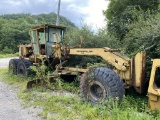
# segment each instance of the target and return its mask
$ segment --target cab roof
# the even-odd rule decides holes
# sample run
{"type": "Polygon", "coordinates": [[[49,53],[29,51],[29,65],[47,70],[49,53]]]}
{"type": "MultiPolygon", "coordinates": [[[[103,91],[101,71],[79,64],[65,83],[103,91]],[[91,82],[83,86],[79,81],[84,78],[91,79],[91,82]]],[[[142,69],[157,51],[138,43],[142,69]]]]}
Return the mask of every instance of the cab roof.
{"type": "Polygon", "coordinates": [[[48,27],[57,28],[64,29],[65,31],[66,27],[62,26],[58,26],[51,24],[43,24],[45,25],[37,26],[33,27],[32,30],[44,29],[44,28],[48,27]]]}

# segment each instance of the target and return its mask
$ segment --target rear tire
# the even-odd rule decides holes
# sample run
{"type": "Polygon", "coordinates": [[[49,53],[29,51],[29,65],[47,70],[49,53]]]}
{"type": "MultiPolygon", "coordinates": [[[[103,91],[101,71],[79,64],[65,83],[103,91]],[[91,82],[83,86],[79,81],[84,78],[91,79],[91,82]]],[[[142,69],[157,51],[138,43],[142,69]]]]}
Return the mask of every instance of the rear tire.
{"type": "Polygon", "coordinates": [[[31,69],[29,67],[33,65],[32,62],[31,62],[28,60],[22,60],[18,63],[17,68],[17,74],[20,75],[26,76],[30,74],[31,73],[31,69]]]}
{"type": "Polygon", "coordinates": [[[111,70],[107,68],[99,67],[97,69],[96,67],[93,71],[89,71],[83,74],[81,78],[80,85],[80,90],[82,95],[82,99],[85,101],[89,101],[93,103],[103,103],[105,101],[110,99],[111,97],[113,100],[117,100],[116,99],[120,102],[121,102],[123,97],[125,93],[125,91],[124,87],[123,82],[117,74],[111,70]]]}
{"type": "Polygon", "coordinates": [[[9,74],[13,74],[16,75],[17,73],[17,69],[18,61],[19,63],[20,59],[11,59],[9,62],[9,74]]]}

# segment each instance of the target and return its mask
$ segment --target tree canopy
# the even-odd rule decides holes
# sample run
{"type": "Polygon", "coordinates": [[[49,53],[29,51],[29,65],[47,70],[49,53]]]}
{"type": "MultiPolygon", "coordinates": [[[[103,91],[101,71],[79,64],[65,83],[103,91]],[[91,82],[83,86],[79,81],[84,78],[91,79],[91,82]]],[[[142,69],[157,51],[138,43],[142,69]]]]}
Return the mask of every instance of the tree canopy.
{"type": "MultiPolygon", "coordinates": [[[[132,23],[136,21],[137,21],[137,17],[144,12],[151,11],[152,14],[157,14],[155,13],[159,12],[159,0],[109,0],[110,2],[108,8],[104,11],[104,15],[106,16],[107,23],[108,21],[107,28],[110,34],[112,34],[118,38],[116,39],[123,40],[124,38],[124,37],[128,32],[129,31],[127,26],[132,23]]],[[[148,14],[143,14],[146,15],[148,14]]]]}

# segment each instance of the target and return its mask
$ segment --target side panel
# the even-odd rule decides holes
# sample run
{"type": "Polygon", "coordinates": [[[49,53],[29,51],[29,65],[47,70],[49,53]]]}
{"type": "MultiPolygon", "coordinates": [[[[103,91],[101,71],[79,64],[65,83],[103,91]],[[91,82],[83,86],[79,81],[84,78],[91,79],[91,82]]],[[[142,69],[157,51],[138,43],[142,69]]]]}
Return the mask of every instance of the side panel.
{"type": "Polygon", "coordinates": [[[29,44],[27,45],[19,45],[19,57],[23,57],[22,58],[27,56],[32,53],[29,51],[32,50],[31,47],[31,45],[29,44]]]}
{"type": "Polygon", "coordinates": [[[148,91],[148,95],[149,99],[148,100],[148,104],[149,108],[153,109],[152,110],[156,109],[160,110],[160,68],[159,70],[160,66],[160,59],[155,59],[151,60],[153,61],[151,74],[149,84],[148,91]]]}
{"type": "Polygon", "coordinates": [[[149,96],[148,103],[148,107],[153,110],[157,109],[160,110],[160,96],[149,93],[148,98],[149,96]]]}
{"type": "Polygon", "coordinates": [[[132,62],[132,73],[131,71],[132,75],[132,83],[136,91],[141,94],[144,92],[145,75],[145,71],[146,57],[146,52],[144,51],[137,53],[135,57],[131,59],[133,60],[131,60],[132,62]]]}

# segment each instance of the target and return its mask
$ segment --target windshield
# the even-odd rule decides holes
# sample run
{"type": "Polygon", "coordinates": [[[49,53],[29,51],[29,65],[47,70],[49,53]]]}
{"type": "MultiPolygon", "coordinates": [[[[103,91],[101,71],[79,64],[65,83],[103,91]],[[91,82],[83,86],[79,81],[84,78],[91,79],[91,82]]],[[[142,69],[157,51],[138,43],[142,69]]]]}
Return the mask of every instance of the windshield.
{"type": "Polygon", "coordinates": [[[62,29],[54,28],[49,28],[47,32],[46,33],[48,36],[48,41],[51,42],[57,42],[56,38],[56,34],[58,34],[58,41],[61,42],[62,42],[64,31],[62,29]],[[49,33],[49,34],[48,35],[48,33],[49,33]]]}

